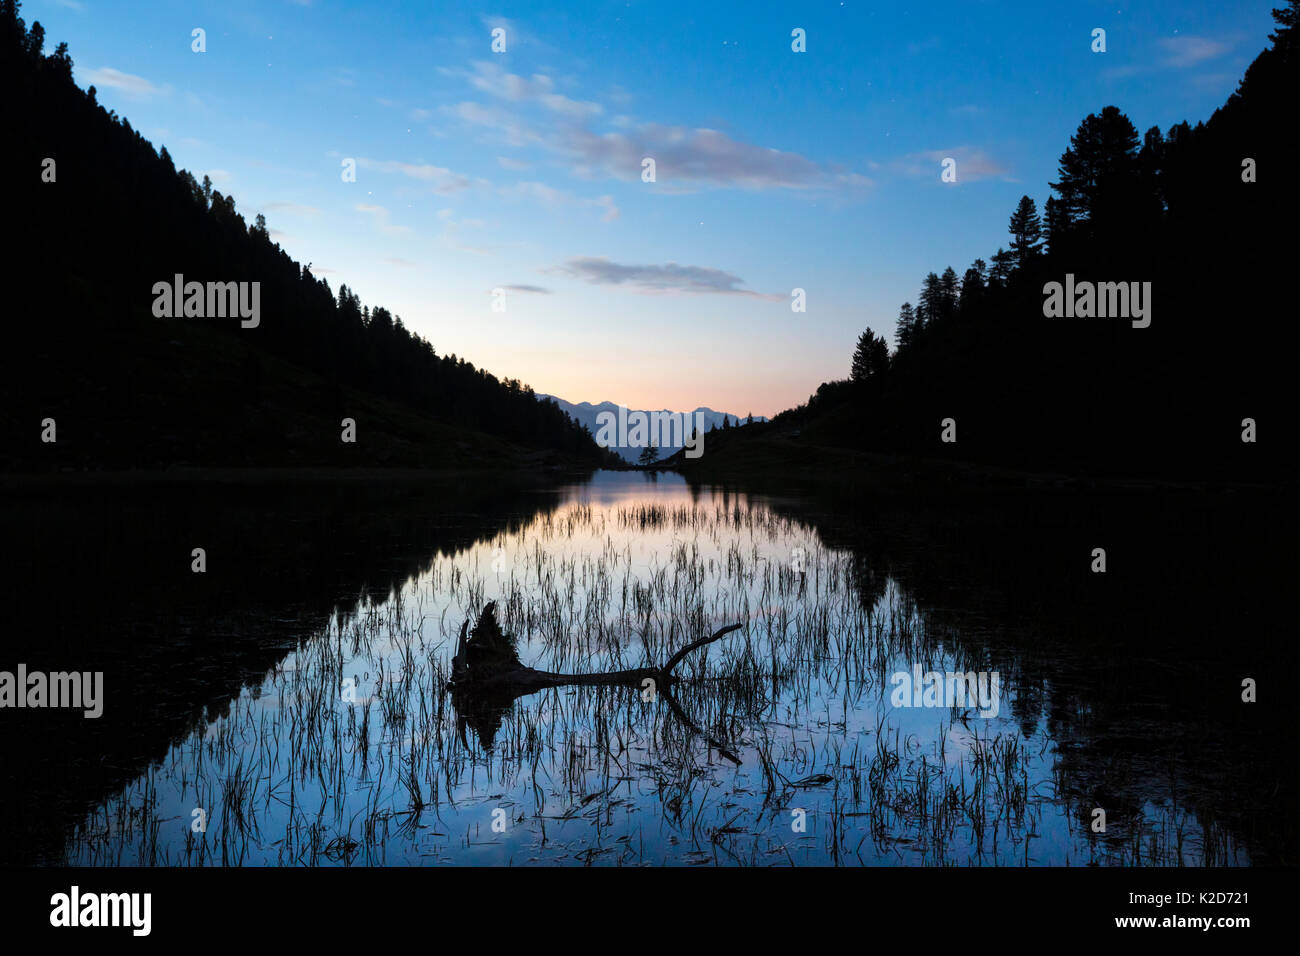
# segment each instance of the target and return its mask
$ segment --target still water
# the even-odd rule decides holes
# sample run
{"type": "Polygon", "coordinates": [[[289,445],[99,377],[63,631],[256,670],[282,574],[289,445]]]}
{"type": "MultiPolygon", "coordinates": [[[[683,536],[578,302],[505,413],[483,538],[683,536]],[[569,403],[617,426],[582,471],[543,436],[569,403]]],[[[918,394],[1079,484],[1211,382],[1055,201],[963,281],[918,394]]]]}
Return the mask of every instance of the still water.
{"type": "MultiPolygon", "coordinates": [[[[67,833],[62,860],[85,865],[927,865],[1250,864],[1251,854],[1231,832],[1185,798],[1178,779],[1141,779],[1112,802],[1086,754],[1089,702],[1077,687],[1054,687],[1053,668],[1027,676],[1025,659],[1006,650],[1005,627],[958,591],[920,599],[864,546],[831,545],[817,521],[764,496],[688,486],[679,476],[608,472],[568,487],[469,544],[440,551],[386,594],[371,594],[300,635],[278,662],[169,742],[163,756],[99,802],[67,833]],[[491,601],[526,666],[576,674],[662,664],[675,650],[730,623],[743,627],[684,659],[671,688],[553,687],[500,702],[474,700],[448,688],[459,633],[491,601]],[[950,675],[972,678],[969,697],[950,675]]],[[[1052,639],[1041,616],[1021,625],[1052,639]]]]}

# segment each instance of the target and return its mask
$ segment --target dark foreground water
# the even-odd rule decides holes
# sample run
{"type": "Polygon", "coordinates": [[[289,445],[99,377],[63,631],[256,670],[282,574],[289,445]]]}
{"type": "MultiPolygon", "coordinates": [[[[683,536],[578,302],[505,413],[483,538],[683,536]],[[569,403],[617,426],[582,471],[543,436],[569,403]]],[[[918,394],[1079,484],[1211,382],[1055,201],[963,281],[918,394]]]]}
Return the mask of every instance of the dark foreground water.
{"type": "Polygon", "coordinates": [[[92,540],[68,538],[63,504],[12,518],[13,541],[42,554],[24,595],[24,634],[9,646],[0,667],[106,669],[105,716],[97,721],[46,712],[3,712],[8,859],[93,865],[930,865],[1247,864],[1290,859],[1295,778],[1285,729],[1240,698],[1245,677],[1280,693],[1275,669],[1291,665],[1278,608],[1286,575],[1261,528],[1185,501],[1083,502],[1052,497],[1036,505],[868,503],[847,486],[834,494],[690,488],[679,476],[603,473],[551,491],[487,494],[481,490],[299,495],[170,492],[93,505],[92,540]],[[572,674],[659,664],[684,644],[734,622],[742,628],[686,659],[673,688],[561,687],[491,702],[447,689],[460,625],[492,601],[526,665],[572,674]],[[189,571],[191,543],[212,540],[205,575],[189,571]],[[1094,573],[1092,548],[1107,547],[1107,572],[1094,573]]]}

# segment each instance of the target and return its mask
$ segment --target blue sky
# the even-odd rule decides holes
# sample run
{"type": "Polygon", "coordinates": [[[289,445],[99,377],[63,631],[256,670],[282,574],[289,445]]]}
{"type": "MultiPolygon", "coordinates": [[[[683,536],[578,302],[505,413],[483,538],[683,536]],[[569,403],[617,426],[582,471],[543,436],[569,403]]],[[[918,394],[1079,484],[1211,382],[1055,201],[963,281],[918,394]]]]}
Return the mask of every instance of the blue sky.
{"type": "Polygon", "coordinates": [[[938,2],[910,5],[853,2],[504,4],[263,0],[178,3],[165,0],[27,0],[22,13],[46,26],[48,47],[68,41],[77,80],[198,177],[207,172],[249,221],[263,211],[276,240],[319,275],[393,311],[440,350],[569,400],[769,415],[804,400],[823,381],[846,376],[852,346],[864,327],[891,336],[900,302],[914,299],[924,273],[951,265],[959,271],[1006,243],[1006,220],[1022,193],[1042,203],[1067,140],[1086,113],[1117,104],[1140,129],[1208,118],[1268,40],[1273,2],[938,2]],[[939,180],[944,157],[957,160],[957,183],[939,180]],[[656,158],[656,182],[642,182],[642,158],[656,158]],[[806,290],[807,312],[790,310],[794,288],[806,290]],[[206,53],[191,51],[194,28],[206,30],[206,53]],[[791,51],[794,28],[806,32],[806,53],[791,51]],[[356,183],[340,177],[344,159],[357,161],[356,183]],[[505,53],[492,52],[492,30],[505,29],[505,53]],[[1106,53],[1091,50],[1097,27],[1106,29],[1106,53]],[[491,310],[495,288],[506,289],[504,313],[491,310]]]}

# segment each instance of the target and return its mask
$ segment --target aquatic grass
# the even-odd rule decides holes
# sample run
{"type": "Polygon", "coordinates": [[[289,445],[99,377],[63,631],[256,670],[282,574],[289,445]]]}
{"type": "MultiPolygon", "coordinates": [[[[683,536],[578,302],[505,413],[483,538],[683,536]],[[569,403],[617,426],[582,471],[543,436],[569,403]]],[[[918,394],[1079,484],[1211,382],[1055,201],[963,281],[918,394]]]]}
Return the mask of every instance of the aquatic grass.
{"type": "Polygon", "coordinates": [[[1052,739],[1025,736],[1011,715],[988,721],[945,709],[898,711],[889,703],[890,674],[918,663],[926,670],[1004,670],[1008,697],[1016,693],[1016,660],[992,661],[943,613],[922,607],[894,579],[865,567],[851,552],[826,547],[813,529],[744,496],[716,493],[681,502],[566,503],[461,552],[436,555],[417,578],[385,595],[363,594],[350,614],[337,614],[219,713],[211,714],[144,774],[92,812],[67,841],[67,863],[169,865],[379,865],[387,863],[541,862],[579,865],[876,863],[1019,865],[1038,862],[1241,862],[1241,851],[1225,832],[1176,804],[1148,802],[1120,815],[1106,839],[1089,833],[1052,739]],[[515,660],[542,670],[579,673],[655,666],[687,643],[734,619],[745,627],[683,661],[670,699],[620,687],[551,687],[475,713],[461,713],[449,690],[462,626],[479,620],[490,601],[515,660]],[[191,810],[207,809],[207,832],[191,830],[191,810]],[[492,831],[493,809],[506,810],[506,833],[492,831]],[[791,829],[795,809],[807,811],[807,832],[791,829]]]}

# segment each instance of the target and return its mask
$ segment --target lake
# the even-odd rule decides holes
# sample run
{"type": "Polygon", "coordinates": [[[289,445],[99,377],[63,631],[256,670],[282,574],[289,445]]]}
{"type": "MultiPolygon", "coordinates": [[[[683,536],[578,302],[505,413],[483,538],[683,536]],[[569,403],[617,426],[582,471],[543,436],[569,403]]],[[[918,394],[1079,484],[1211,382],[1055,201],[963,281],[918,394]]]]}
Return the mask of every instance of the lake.
{"type": "Polygon", "coordinates": [[[1229,510],[1147,497],[1120,507],[1099,497],[1023,496],[1007,502],[874,501],[845,484],[826,489],[694,487],[673,473],[598,472],[588,480],[490,495],[470,481],[431,496],[418,488],[359,502],[335,490],[317,492],[327,505],[281,491],[151,492],[86,516],[53,504],[38,526],[43,549],[91,524],[108,538],[141,535],[135,585],[111,556],[57,585],[50,573],[23,586],[88,592],[62,612],[27,612],[58,639],[26,645],[27,666],[105,667],[105,715],[94,746],[77,749],[93,720],[26,714],[29,741],[5,740],[19,860],[87,865],[1237,865],[1271,861],[1294,839],[1261,781],[1294,779],[1278,745],[1286,736],[1240,699],[1242,676],[1260,676],[1285,638],[1265,611],[1289,570],[1211,559],[1257,531],[1229,510]],[[678,649],[731,623],[741,628],[685,656],[671,685],[558,687],[493,696],[449,684],[461,630],[490,604],[525,666],[578,675],[662,664],[678,649]],[[189,570],[190,543],[211,539],[205,574],[189,570]],[[1106,573],[1091,567],[1097,543],[1107,546],[1106,573]]]}

